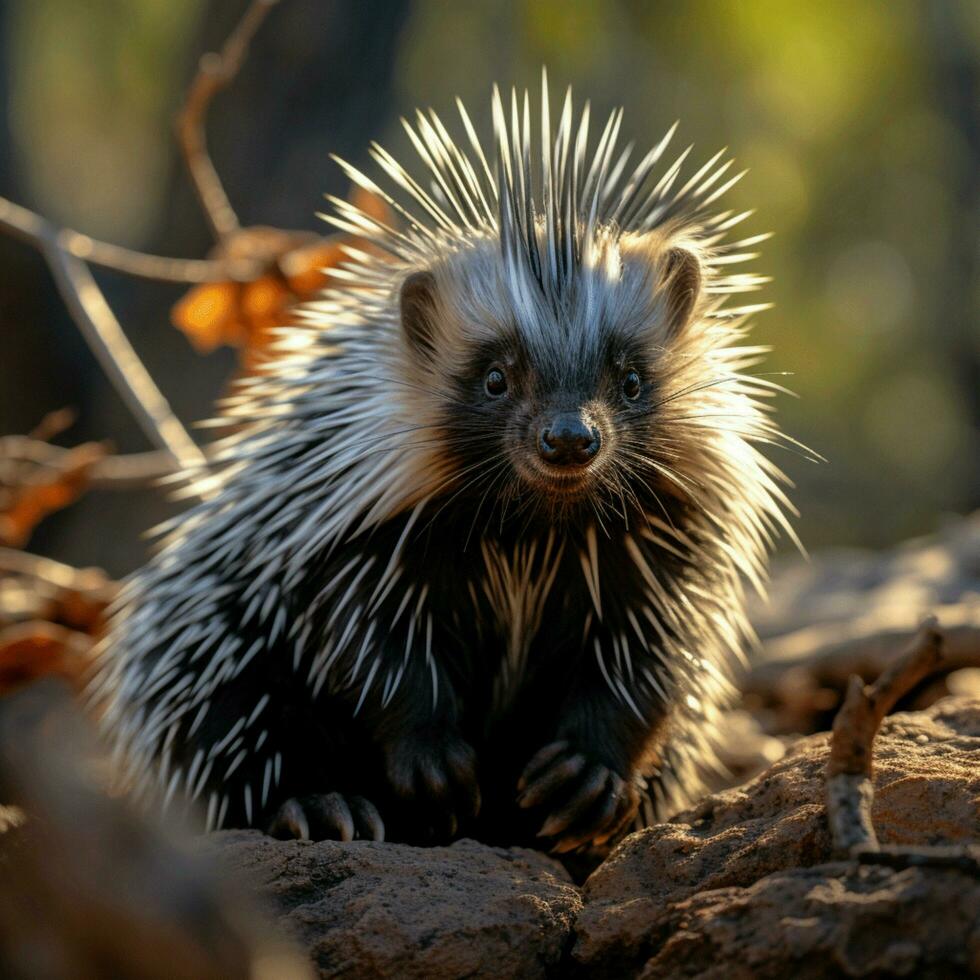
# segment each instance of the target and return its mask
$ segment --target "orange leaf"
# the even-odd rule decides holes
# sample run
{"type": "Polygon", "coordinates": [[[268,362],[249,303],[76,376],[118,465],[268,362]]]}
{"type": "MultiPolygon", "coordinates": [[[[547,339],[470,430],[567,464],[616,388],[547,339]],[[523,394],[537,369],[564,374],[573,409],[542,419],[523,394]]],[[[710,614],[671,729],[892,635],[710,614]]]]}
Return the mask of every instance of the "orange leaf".
{"type": "Polygon", "coordinates": [[[281,263],[282,268],[291,289],[301,298],[309,296],[326,285],[327,277],[321,270],[336,266],[346,257],[339,241],[335,239],[326,239],[304,248],[297,249],[285,256],[281,263]]]}
{"type": "Polygon", "coordinates": [[[231,343],[240,338],[242,331],[237,322],[240,285],[232,282],[214,282],[196,286],[174,305],[171,314],[172,322],[181,329],[199,352],[206,353],[225,343],[231,343]]]}
{"type": "Polygon", "coordinates": [[[106,455],[105,447],[97,444],[83,444],[69,451],[57,470],[15,488],[0,515],[0,544],[19,548],[26,542],[36,525],[50,513],[64,508],[74,501],[87,487],[89,468],[106,455]]]}
{"type": "Polygon", "coordinates": [[[17,623],[0,631],[0,695],[6,694],[36,679],[47,676],[60,676],[80,684],[93,646],[92,638],[63,627],[41,621],[17,623]]]}
{"type": "Polygon", "coordinates": [[[290,298],[289,292],[283,284],[271,276],[266,276],[243,286],[239,315],[250,321],[262,321],[279,319],[290,298]]]}
{"type": "MultiPolygon", "coordinates": [[[[305,231],[290,231],[264,226],[240,228],[224,238],[212,252],[212,258],[246,259],[256,264],[255,278],[247,283],[217,282],[194,287],[172,308],[171,318],[174,324],[186,334],[199,352],[206,353],[223,344],[240,348],[243,367],[249,372],[259,369],[268,352],[272,329],[289,322],[289,308],[296,302],[311,296],[327,284],[328,279],[323,270],[336,266],[346,258],[343,246],[346,242],[369,251],[373,247],[359,238],[341,234],[324,237],[305,231]]],[[[395,223],[391,210],[382,197],[354,186],[351,201],[369,216],[389,226],[395,223]]]]}
{"type": "Polygon", "coordinates": [[[106,595],[95,595],[66,587],[56,595],[50,615],[50,619],[75,631],[95,636],[101,633],[105,624],[105,611],[108,604],[106,595]]]}
{"type": "Polygon", "coordinates": [[[382,197],[358,185],[354,185],[350,197],[351,203],[371,218],[378,222],[389,226],[393,225],[393,213],[390,207],[382,197]]]}

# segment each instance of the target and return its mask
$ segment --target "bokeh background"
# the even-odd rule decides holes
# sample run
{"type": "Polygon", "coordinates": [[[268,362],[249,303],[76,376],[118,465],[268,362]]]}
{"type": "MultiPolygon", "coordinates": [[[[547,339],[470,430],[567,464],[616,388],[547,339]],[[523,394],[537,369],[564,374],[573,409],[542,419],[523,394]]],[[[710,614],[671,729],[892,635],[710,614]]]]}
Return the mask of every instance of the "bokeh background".
{"type": "MultiPolygon", "coordinates": [[[[803,3],[769,0],[645,4],[636,0],[535,0],[455,3],[442,0],[283,0],[267,19],[239,80],[213,105],[209,133],[213,158],[244,224],[315,229],[323,192],[347,193],[330,151],[364,165],[368,140],[378,138],[398,155],[406,150],[397,119],[421,103],[450,113],[455,94],[485,122],[491,82],[537,86],[542,63],[557,86],[569,82],[600,111],[626,105],[625,132],[648,145],[680,118],[679,147],[693,141],[702,161],[726,144],[749,173],[731,195],[731,207],[758,209],[746,232],[775,231],[757,268],[775,277],[767,295],[777,306],[757,319],[757,338],[775,347],[768,370],[788,371],[799,398],[780,400],[784,428],[828,458],[821,466],[789,453],[780,461],[798,486],[799,530],[807,546],[878,546],[936,528],[946,514],[980,507],[980,117],[980,5],[974,0],[803,3]]],[[[164,254],[202,256],[212,242],[174,149],[171,121],[202,52],[216,47],[246,6],[242,0],[8,0],[0,3],[0,194],[69,226],[108,240],[164,254]]],[[[0,433],[28,432],[47,411],[73,404],[80,420],[61,442],[108,438],[123,452],[148,446],[81,341],[39,257],[26,246],[0,237],[0,433]]],[[[98,278],[147,366],[184,422],[205,418],[236,363],[233,351],[200,357],[168,320],[181,289],[100,272],[98,278]]],[[[161,491],[92,494],[41,525],[30,549],[118,575],[135,567],[147,546],[140,534],[172,509],[161,491]]]]}

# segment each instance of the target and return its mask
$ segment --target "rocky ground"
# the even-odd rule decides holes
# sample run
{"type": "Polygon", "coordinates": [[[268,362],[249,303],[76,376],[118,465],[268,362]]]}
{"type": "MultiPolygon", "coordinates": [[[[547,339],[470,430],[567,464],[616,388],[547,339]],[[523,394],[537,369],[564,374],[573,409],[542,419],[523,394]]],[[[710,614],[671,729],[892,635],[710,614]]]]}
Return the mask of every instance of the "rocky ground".
{"type": "Polygon", "coordinates": [[[980,835],[980,518],[950,524],[940,535],[881,554],[841,552],[786,563],[776,571],[771,602],[753,609],[762,644],[745,685],[745,704],[731,715],[728,763],[740,776],[762,769],[747,782],[716,792],[686,814],[628,837],[580,889],[574,886],[561,864],[535,852],[490,848],[469,840],[425,851],[396,845],[277,842],[251,831],[217,834],[206,845],[261,895],[271,913],[308,952],[321,976],[441,977],[943,977],[980,974],[980,850],[959,852],[960,866],[915,866],[897,853],[892,866],[834,859],[823,798],[829,735],[804,733],[829,727],[851,672],[873,680],[904,646],[922,615],[934,611],[947,636],[947,661],[940,675],[913,692],[907,707],[932,706],[888,717],[875,741],[874,822],[882,846],[978,846],[980,835]]]}
{"type": "Polygon", "coordinates": [[[789,562],[775,572],[772,603],[753,610],[762,641],[744,684],[744,703],[729,716],[725,740],[730,779],[692,809],[627,838],[580,888],[560,863],[535,851],[498,849],[465,839],[448,847],[420,849],[394,844],[275,841],[257,832],[224,832],[195,842],[191,852],[95,789],[84,764],[63,753],[77,738],[52,729],[34,694],[0,701],[0,799],[21,799],[34,820],[0,806],[0,898],[0,976],[60,979],[91,976],[297,979],[313,975],[328,977],[720,977],[980,977],[980,517],[950,524],[940,535],[881,554],[846,552],[789,562]],[[841,860],[834,850],[824,805],[830,727],[852,672],[872,680],[897,657],[925,612],[935,613],[946,636],[946,658],[939,672],[914,688],[884,723],[874,743],[874,824],[884,852],[841,860]],[[48,744],[34,751],[25,732],[42,731],[48,744]]]}
{"type": "MultiPolygon", "coordinates": [[[[954,868],[865,866],[852,861],[833,861],[823,802],[828,736],[820,734],[802,739],[778,763],[745,785],[716,794],[672,821],[631,835],[579,890],[558,862],[533,852],[492,848],[470,841],[428,850],[366,842],[276,842],[254,831],[215,834],[207,846],[252,883],[274,916],[308,951],[321,976],[425,978],[488,977],[855,977],[980,975],[980,876],[954,868]]],[[[889,717],[877,739],[875,823],[883,844],[967,844],[980,838],[980,699],[946,698],[926,711],[889,717]]]]}

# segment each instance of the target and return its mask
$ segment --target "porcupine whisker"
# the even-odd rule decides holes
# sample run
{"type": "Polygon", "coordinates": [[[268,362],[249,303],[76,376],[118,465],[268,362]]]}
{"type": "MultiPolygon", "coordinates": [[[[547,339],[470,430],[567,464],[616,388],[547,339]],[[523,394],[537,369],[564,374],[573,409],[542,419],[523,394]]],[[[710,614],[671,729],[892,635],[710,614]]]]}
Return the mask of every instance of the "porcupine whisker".
{"type": "MultiPolygon", "coordinates": [[[[645,453],[641,453],[634,449],[624,446],[623,455],[645,469],[652,469],[684,491],[695,503],[699,502],[699,492],[705,488],[700,486],[681,475],[678,471],[662,460],[657,460],[645,453]]],[[[656,492],[649,483],[645,483],[645,489],[649,490],[656,498],[656,492]]],[[[667,509],[658,498],[657,503],[666,515],[667,509]]]]}
{"type": "Polygon", "coordinates": [[[792,453],[813,463],[826,462],[825,458],[816,453],[803,443],[778,430],[760,427],[758,420],[750,416],[728,413],[700,413],[695,415],[666,418],[662,421],[673,423],[697,422],[712,418],[744,418],[753,422],[754,428],[745,428],[725,427],[712,423],[702,427],[708,430],[731,432],[755,441],[765,443],[792,453]]]}
{"type": "Polygon", "coordinates": [[[733,431],[742,434],[749,434],[770,435],[777,439],[790,444],[810,455],[813,460],[820,462],[825,460],[804,444],[783,433],[776,428],[774,423],[738,413],[700,413],[689,416],[675,416],[665,420],[674,423],[678,423],[715,418],[726,418],[743,419],[751,422],[753,427],[738,429],[725,429],[713,423],[704,427],[710,429],[717,429],[721,431],[733,431]]]}
{"type": "Polygon", "coordinates": [[[642,411],[635,413],[635,418],[642,418],[655,413],[664,406],[684,396],[694,394],[725,384],[730,384],[739,380],[738,376],[726,376],[690,385],[674,393],[642,411]]]}
{"type": "Polygon", "coordinates": [[[672,467],[665,463],[654,459],[647,455],[641,454],[633,450],[623,450],[637,461],[661,474],[696,499],[695,489],[705,489],[690,482],[672,467]]]}
{"type": "MultiPolygon", "coordinates": [[[[487,464],[502,458],[506,459],[506,451],[501,451],[486,460],[481,460],[469,465],[462,470],[447,477],[436,489],[435,494],[445,487],[451,484],[473,470],[485,471],[487,464]]],[[[448,505],[483,476],[483,472],[478,472],[474,479],[466,482],[444,501],[427,523],[420,531],[418,536],[421,537],[428,529],[436,519],[448,505]]]]}
{"type": "MultiPolygon", "coordinates": [[[[626,505],[625,498],[628,496],[633,505],[635,510],[643,512],[639,499],[627,480],[617,475],[616,479],[617,483],[617,488],[623,502],[624,520],[626,512],[626,505]]],[[[636,470],[629,461],[624,461],[625,476],[636,476],[636,470]]]]}
{"type": "MultiPolygon", "coordinates": [[[[500,477],[507,475],[507,459],[504,455],[487,473],[488,483],[474,511],[474,515],[464,540],[463,551],[467,550],[472,534],[483,506],[490,492],[500,477]]],[[[488,520],[492,518],[492,507],[488,520]]]]}
{"type": "MultiPolygon", "coordinates": [[[[646,483],[646,488],[652,495],[656,503],[664,515],[668,523],[673,527],[673,520],[667,507],[652,486],[646,483]]],[[[688,490],[687,492],[691,495],[693,499],[697,502],[697,495],[692,493],[688,490]]],[[[645,459],[641,461],[648,466],[648,461],[645,459]]]]}
{"type": "Polygon", "coordinates": [[[608,538],[609,536],[609,532],[603,520],[603,515],[602,511],[598,505],[594,495],[589,495],[588,500],[597,523],[604,536],[608,538]]]}
{"type": "Polygon", "coordinates": [[[509,506],[512,501],[520,501],[522,497],[522,488],[520,482],[512,477],[506,487],[506,492],[501,502],[501,507],[499,527],[500,534],[502,533],[507,519],[507,511],[509,506]]]}
{"type": "Polygon", "coordinates": [[[620,509],[617,515],[623,518],[624,527],[627,532],[630,530],[629,523],[629,518],[625,495],[622,488],[622,481],[618,475],[613,478],[609,478],[609,484],[608,489],[612,490],[611,497],[614,493],[613,501],[617,496],[620,504],[620,509]]]}

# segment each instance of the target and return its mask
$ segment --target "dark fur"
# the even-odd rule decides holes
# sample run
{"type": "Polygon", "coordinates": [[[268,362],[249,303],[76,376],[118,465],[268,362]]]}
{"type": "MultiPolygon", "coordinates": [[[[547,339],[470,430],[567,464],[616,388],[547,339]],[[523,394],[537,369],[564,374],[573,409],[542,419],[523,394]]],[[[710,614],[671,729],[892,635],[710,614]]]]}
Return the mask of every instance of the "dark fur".
{"type": "MultiPolygon", "coordinates": [[[[442,609],[433,646],[439,650],[439,695],[433,711],[431,676],[418,650],[393,702],[383,710],[377,697],[368,697],[356,717],[353,711],[361,689],[356,685],[312,700],[302,672],[293,672],[289,645],[264,651],[223,695],[193,739],[177,740],[183,765],[189,766],[196,751],[226,736],[229,719],[242,718],[265,692],[273,696],[265,724],[288,761],[276,797],[253,813],[252,825],[267,826],[284,800],[333,792],[366,797],[376,803],[384,819],[387,839],[426,843],[448,839],[454,815],[458,834],[503,844],[541,845],[536,835],[549,811],[546,805],[524,810],[517,805],[517,783],[534,750],[561,738],[613,772],[628,775],[639,765],[666,716],[666,705],[645,704],[652,722],[646,727],[612,695],[583,636],[583,623],[592,606],[574,548],[568,548],[528,659],[529,669],[513,707],[503,715],[493,714],[490,696],[501,655],[501,637],[473,623],[465,564],[480,560],[472,535],[473,499],[439,513],[424,514],[418,523],[426,528],[412,544],[407,575],[413,582],[426,583],[442,609]],[[474,817],[465,780],[455,779],[443,755],[459,740],[474,748],[483,806],[474,817]],[[388,757],[396,759],[398,784],[418,780],[418,798],[408,805],[387,776],[388,757]],[[471,547],[464,552],[459,543],[471,536],[471,547]],[[439,780],[447,781],[447,793],[438,791],[439,780]]],[[[404,519],[390,522],[364,542],[350,545],[310,572],[307,590],[293,597],[295,616],[300,614],[319,586],[356,554],[387,558],[404,527],[404,519]]],[[[627,556],[605,540],[601,551],[602,579],[609,584],[607,629],[628,627],[620,618],[627,607],[642,604],[627,556]]],[[[247,826],[241,787],[261,784],[263,773],[246,762],[220,788],[233,802],[226,819],[227,826],[247,826]]],[[[506,524],[498,538],[505,549],[548,531],[549,522],[538,515],[506,524]]],[[[402,657],[405,634],[396,633],[374,649],[374,657],[402,657]]],[[[573,779],[547,800],[553,810],[574,791],[573,779]]],[[[675,555],[650,555],[656,564],[678,565],[675,555]]],[[[360,590],[365,599],[374,590],[375,580],[367,576],[360,590]]],[[[243,609],[231,604],[228,619],[240,619],[243,609]]],[[[353,664],[339,662],[335,672],[342,678],[353,664]]],[[[400,592],[386,602],[387,614],[393,614],[400,592]]],[[[313,827],[311,833],[332,836],[331,827],[313,827]]],[[[578,531],[572,522],[564,530],[573,543],[578,531]]]]}

